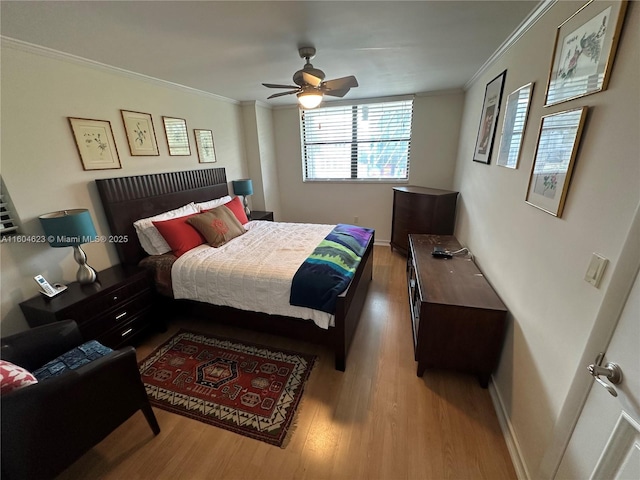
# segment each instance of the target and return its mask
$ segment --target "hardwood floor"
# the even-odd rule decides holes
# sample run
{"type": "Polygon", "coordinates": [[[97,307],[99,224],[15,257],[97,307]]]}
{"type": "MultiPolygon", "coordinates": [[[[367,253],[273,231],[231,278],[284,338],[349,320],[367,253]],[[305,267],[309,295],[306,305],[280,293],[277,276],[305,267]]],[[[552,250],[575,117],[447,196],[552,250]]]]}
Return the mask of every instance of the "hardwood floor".
{"type": "Polygon", "coordinates": [[[196,319],[183,318],[172,321],[166,333],[153,335],[137,348],[140,360],[182,327],[319,355],[319,359],[306,386],[295,429],[288,445],[283,449],[158,409],[156,415],[162,430],[158,437],[153,436],[142,414],[138,412],[102,442],[62,474],[63,479],[366,479],[516,479],[515,473],[487,390],[481,389],[475,377],[449,372],[428,370],[422,379],[417,377],[412,344],[405,275],[405,258],[385,247],[375,247],[374,273],[363,315],[343,373],[334,370],[332,353],[325,348],[269,335],[221,326],[196,319]]]}

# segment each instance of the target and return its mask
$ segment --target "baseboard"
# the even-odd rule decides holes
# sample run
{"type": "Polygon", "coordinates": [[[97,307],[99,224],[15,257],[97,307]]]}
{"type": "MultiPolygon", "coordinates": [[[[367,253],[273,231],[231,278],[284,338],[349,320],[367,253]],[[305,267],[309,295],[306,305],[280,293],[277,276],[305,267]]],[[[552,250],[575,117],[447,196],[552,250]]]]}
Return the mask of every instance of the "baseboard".
{"type": "Polygon", "coordinates": [[[498,391],[495,387],[493,375],[488,387],[489,391],[504,438],[517,475],[518,480],[531,480],[530,476],[516,436],[500,395],[498,391]]]}

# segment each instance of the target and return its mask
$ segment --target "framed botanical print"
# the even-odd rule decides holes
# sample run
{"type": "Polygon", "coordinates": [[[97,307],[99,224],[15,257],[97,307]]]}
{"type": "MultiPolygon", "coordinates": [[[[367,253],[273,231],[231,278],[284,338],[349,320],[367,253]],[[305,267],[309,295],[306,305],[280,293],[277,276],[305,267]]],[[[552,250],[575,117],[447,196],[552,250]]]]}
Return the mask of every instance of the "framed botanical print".
{"type": "Polygon", "coordinates": [[[189,156],[191,153],[188,135],[186,120],[178,118],[162,116],[170,155],[175,156],[189,156]]]}
{"type": "Polygon", "coordinates": [[[146,113],[122,110],[121,113],[128,141],[130,152],[132,156],[158,156],[159,152],[154,128],[151,115],[146,113]]]}
{"type": "Polygon", "coordinates": [[[515,169],[517,168],[527,120],[533,89],[533,83],[529,83],[512,92],[507,98],[505,109],[505,113],[502,128],[502,133],[498,151],[497,165],[515,169]]]}
{"type": "Polygon", "coordinates": [[[605,90],[607,86],[627,6],[627,1],[597,1],[591,0],[573,15],[558,27],[545,99],[545,107],[605,90]]]}
{"type": "Polygon", "coordinates": [[[120,169],[121,165],[113,135],[110,121],[68,117],[77,148],[84,170],[116,169],[120,169]]]}
{"type": "Polygon", "coordinates": [[[214,145],[212,131],[210,130],[198,129],[194,129],[194,133],[198,155],[199,161],[201,163],[211,163],[216,162],[215,150],[214,145]]]}
{"type": "Polygon", "coordinates": [[[500,108],[501,100],[506,74],[505,70],[491,81],[486,86],[479,129],[473,157],[474,161],[482,163],[489,164],[491,155],[500,108]]]}
{"type": "Polygon", "coordinates": [[[540,127],[537,146],[530,176],[526,199],[527,203],[557,217],[561,216],[566,198],[587,111],[587,106],[560,112],[542,117],[540,127]]]}

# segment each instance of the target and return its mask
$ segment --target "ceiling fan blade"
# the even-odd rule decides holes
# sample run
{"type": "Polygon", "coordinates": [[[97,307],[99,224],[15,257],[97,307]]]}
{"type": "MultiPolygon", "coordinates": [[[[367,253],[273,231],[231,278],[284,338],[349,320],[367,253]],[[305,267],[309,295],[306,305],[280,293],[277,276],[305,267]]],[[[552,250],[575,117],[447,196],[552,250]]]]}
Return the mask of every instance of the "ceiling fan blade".
{"type": "Polygon", "coordinates": [[[270,88],[286,88],[295,89],[299,87],[297,86],[290,85],[276,84],[266,83],[262,83],[263,86],[270,88]]]}
{"type": "Polygon", "coordinates": [[[330,96],[340,97],[344,97],[350,90],[350,88],[344,88],[346,89],[334,90],[330,90],[324,91],[324,94],[330,96]]]}
{"type": "Polygon", "coordinates": [[[317,87],[322,81],[322,79],[311,74],[303,71],[302,73],[303,79],[306,83],[314,87],[317,87]]]}
{"type": "Polygon", "coordinates": [[[324,92],[340,90],[356,87],[358,87],[358,82],[354,76],[349,76],[336,79],[326,81],[322,83],[321,88],[326,91],[324,92]]]}
{"type": "Polygon", "coordinates": [[[294,90],[286,92],[276,93],[271,95],[266,99],[270,99],[286,95],[294,94],[299,92],[299,89],[295,90],[294,90]]]}

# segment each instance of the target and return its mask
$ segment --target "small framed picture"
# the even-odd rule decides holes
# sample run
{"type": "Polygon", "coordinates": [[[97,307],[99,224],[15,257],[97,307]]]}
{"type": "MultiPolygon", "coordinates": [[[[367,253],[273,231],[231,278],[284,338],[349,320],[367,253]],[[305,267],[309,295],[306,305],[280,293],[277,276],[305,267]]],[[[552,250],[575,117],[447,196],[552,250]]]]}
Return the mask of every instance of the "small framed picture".
{"type": "Polygon", "coordinates": [[[194,129],[194,133],[198,155],[199,161],[201,163],[211,163],[216,162],[215,150],[214,145],[212,131],[210,130],[198,129],[194,129]]]}
{"type": "Polygon", "coordinates": [[[545,107],[605,90],[607,86],[627,6],[627,1],[603,2],[591,0],[557,28],[555,43],[545,98],[545,107]]]}
{"type": "Polygon", "coordinates": [[[128,141],[130,152],[132,156],[158,156],[159,152],[154,128],[151,115],[146,113],[125,110],[121,110],[121,113],[128,141]]]}
{"type": "Polygon", "coordinates": [[[77,148],[81,159],[84,170],[120,169],[121,165],[113,135],[110,121],[68,117],[77,148]]]}
{"type": "Polygon", "coordinates": [[[560,112],[542,117],[535,156],[530,176],[526,199],[527,203],[557,217],[561,216],[566,198],[578,147],[587,111],[587,106],[560,112]]]}
{"type": "Polygon", "coordinates": [[[178,118],[162,116],[169,150],[169,154],[172,156],[187,156],[191,155],[190,146],[187,127],[186,120],[178,118]]]}
{"type": "Polygon", "coordinates": [[[506,74],[506,69],[486,85],[479,129],[474,154],[473,160],[480,163],[489,164],[494,140],[496,127],[500,109],[501,100],[506,74]]]}
{"type": "Polygon", "coordinates": [[[501,136],[496,164],[502,166],[509,168],[517,169],[522,144],[532,95],[533,83],[529,83],[512,92],[507,98],[501,136]]]}

